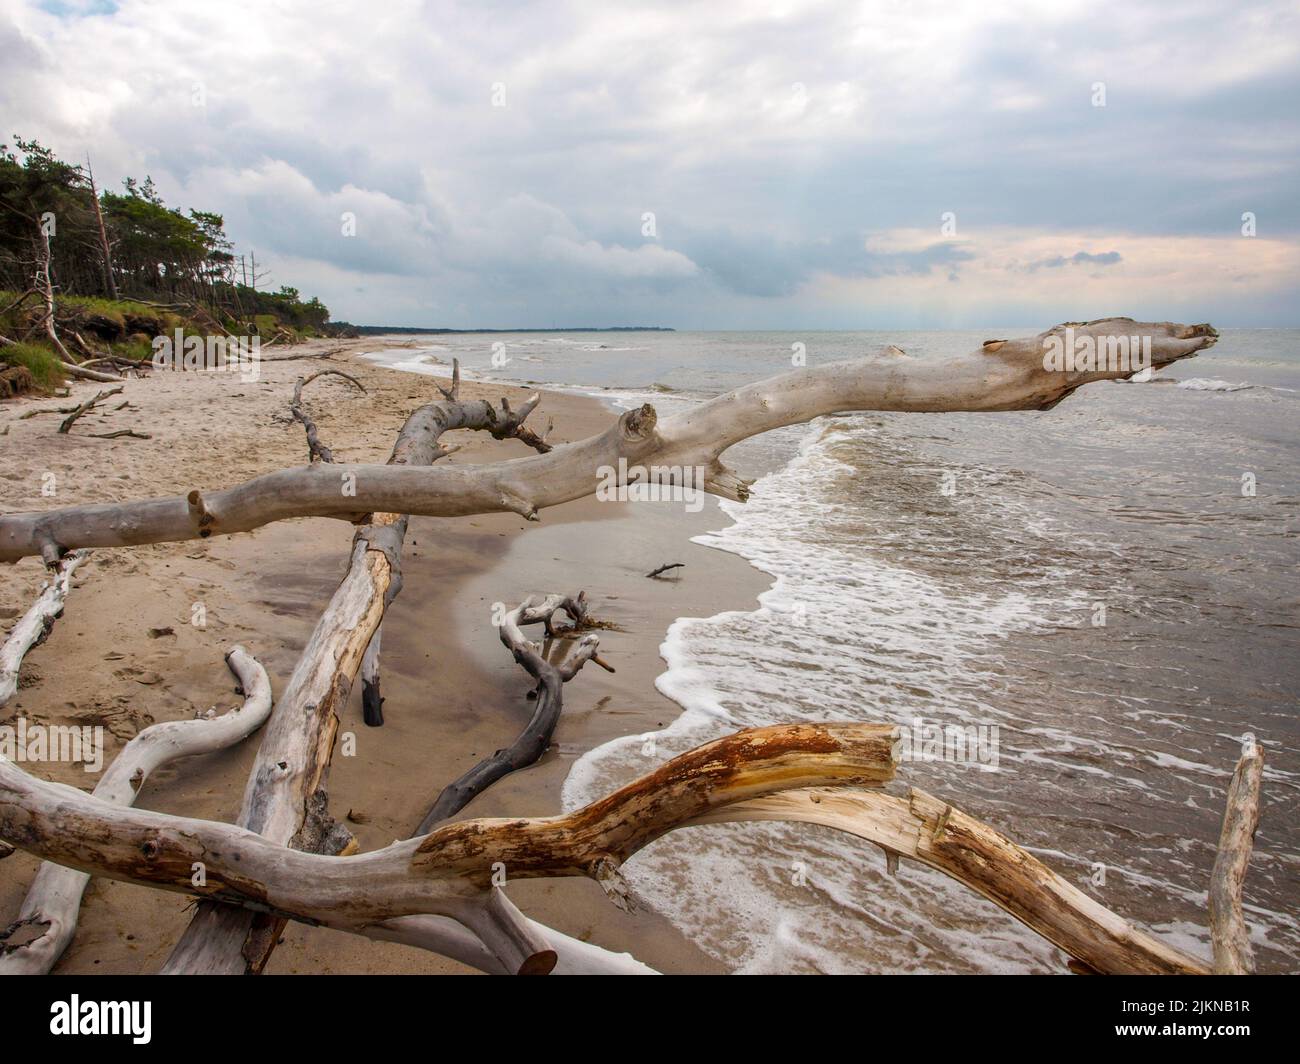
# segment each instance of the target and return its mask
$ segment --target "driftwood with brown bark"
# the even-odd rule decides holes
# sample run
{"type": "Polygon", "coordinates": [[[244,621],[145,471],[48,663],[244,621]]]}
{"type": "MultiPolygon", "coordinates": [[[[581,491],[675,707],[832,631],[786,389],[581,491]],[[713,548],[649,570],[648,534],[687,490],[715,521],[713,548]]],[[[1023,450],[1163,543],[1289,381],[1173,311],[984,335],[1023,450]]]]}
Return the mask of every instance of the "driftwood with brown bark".
{"type": "MultiPolygon", "coordinates": [[[[539,925],[516,910],[501,888],[501,877],[591,876],[619,903],[629,893],[618,868],[641,848],[669,831],[731,821],[768,820],[819,824],[871,841],[891,856],[921,861],[974,889],[1061,948],[1084,969],[1105,972],[1205,972],[1209,965],[1146,933],[1071,886],[995,829],[916,789],[899,798],[879,790],[895,776],[894,725],[851,723],[797,724],[739,732],[681,755],[601,800],[562,816],[444,822],[476,794],[544,748],[559,716],[561,685],[598,654],[594,635],[582,638],[566,661],[554,662],[522,635],[521,625],[542,622],[549,637],[565,636],[552,622],[561,607],[580,625],[586,601],[555,596],[518,606],[500,624],[502,640],[537,683],[537,708],[520,740],[445,789],[416,838],[363,855],[328,812],[327,771],[342,712],[358,669],[378,669],[379,626],[400,584],[400,553],[409,514],[459,515],[507,510],[535,520],[542,509],[595,491],[606,469],[623,467],[702,468],[706,491],[743,502],[750,485],[720,462],[725,449],[756,433],[844,410],[986,411],[1050,408],[1082,384],[1130,375],[1113,369],[1056,372],[1043,367],[1044,342],[1062,328],[1026,340],[988,342],[980,351],[957,359],[913,360],[892,349],[879,357],[809,369],[742,388],[662,421],[648,405],[624,414],[607,432],[557,448],[523,425],[538,398],[517,409],[458,398],[459,367],[440,401],[421,407],[405,422],[388,465],[332,465],[309,416],[301,416],[315,463],[221,490],[199,489],[177,498],[0,515],[0,561],[38,555],[64,572],[67,551],[225,535],[295,516],[331,516],[359,524],[346,573],[270,715],[236,826],[143,811],[31,777],[14,763],[0,763],[0,839],[78,871],[201,897],[200,911],[168,961],[167,972],[261,971],[285,921],[294,920],[430,949],[492,972],[646,972],[645,966],[539,925]],[[540,453],[533,457],[473,466],[437,466],[443,433],[460,427],[521,440],[540,453]]],[[[1240,891],[1259,802],[1259,762],[1244,760],[1234,780],[1212,892],[1217,970],[1248,969],[1240,891]]],[[[1156,366],[1187,357],[1215,342],[1213,328],[1108,319],[1074,326],[1076,334],[1148,337],[1156,366]]]]}

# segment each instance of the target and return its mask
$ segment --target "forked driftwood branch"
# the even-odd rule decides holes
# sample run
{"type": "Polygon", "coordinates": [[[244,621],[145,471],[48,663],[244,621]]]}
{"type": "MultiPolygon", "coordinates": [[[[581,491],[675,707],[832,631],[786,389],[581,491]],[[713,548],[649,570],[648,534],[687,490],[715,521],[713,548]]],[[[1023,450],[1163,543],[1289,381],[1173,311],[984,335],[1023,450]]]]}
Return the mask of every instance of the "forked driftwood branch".
{"type": "Polygon", "coordinates": [[[788,725],[740,732],[682,755],[609,796],[561,817],[461,821],[444,825],[428,835],[343,859],[294,850],[240,827],[115,806],[76,789],[35,779],[12,762],[0,762],[0,837],[38,856],[96,875],[190,893],[262,913],[366,934],[370,926],[404,916],[431,914],[452,917],[483,939],[489,922],[518,942],[535,940],[535,931],[524,935],[510,911],[492,901],[494,878],[503,867],[511,879],[579,875],[593,877],[612,895],[625,891],[617,869],[628,857],[664,833],[715,808],[787,788],[841,785],[878,786],[894,775],[892,726],[844,723],[788,725]],[[204,886],[194,885],[194,864],[204,868],[204,886]]]}
{"type": "MultiPolygon", "coordinates": [[[[533,597],[505,615],[499,628],[501,641],[512,653],[515,660],[536,680],[534,713],[527,725],[513,743],[481,761],[458,779],[443,789],[415,831],[416,835],[426,834],[438,823],[456,814],[479,794],[501,778],[538,761],[548,748],[561,713],[563,684],[577,675],[587,661],[592,661],[611,672],[615,671],[599,655],[599,639],[591,633],[580,638],[572,651],[556,664],[547,658],[545,647],[540,647],[528,640],[521,631],[522,626],[543,623],[548,641],[579,631],[587,618],[588,607],[584,591],[574,598],[552,594],[539,600],[533,597]],[[553,618],[562,609],[574,623],[566,632],[555,628],[553,618]]],[[[568,649],[567,639],[561,647],[568,649]]]]}
{"type": "MultiPolygon", "coordinates": [[[[94,798],[116,806],[131,806],[152,771],[177,759],[216,751],[232,746],[257,730],[270,715],[272,700],[270,681],[263,667],[241,646],[235,645],[226,655],[226,663],[239,681],[244,705],[219,716],[213,713],[190,720],[157,723],[144,729],[125,746],[94,787],[94,798]]],[[[0,974],[45,974],[60,957],[75,933],[81,900],[90,875],[62,865],[46,862],[40,867],[15,922],[0,934],[0,974]]]]}
{"type": "MultiPolygon", "coordinates": [[[[353,845],[348,831],[328,815],[326,776],[341,716],[360,666],[380,628],[385,611],[401,588],[400,558],[409,519],[405,513],[353,513],[362,525],[355,536],[348,570],[313,631],[268,724],[246,790],[238,823],[280,844],[318,853],[341,853],[353,845]]],[[[274,949],[285,921],[204,903],[198,911],[162,970],[174,974],[260,972],[274,949]]],[[[452,399],[421,406],[407,419],[385,468],[424,467],[451,452],[439,443],[442,434],[457,429],[483,430],[505,439],[521,426],[531,407],[511,415],[485,401],[452,399]]],[[[346,467],[317,464],[314,468],[335,470],[337,489],[345,498],[352,487],[346,467]]],[[[378,692],[378,646],[374,647],[371,683],[378,692]]],[[[210,505],[204,502],[203,514],[211,516],[210,505]]]]}
{"type": "Polygon", "coordinates": [[[579,875],[595,878],[615,898],[626,891],[617,869],[641,848],[672,830],[726,822],[773,821],[812,823],[850,834],[935,868],[981,894],[1094,971],[1119,974],[1206,974],[1210,966],[1148,934],[1079,891],[993,828],[916,789],[903,799],[874,791],[893,775],[896,728],[886,724],[783,725],[743,731],[687,752],[604,798],[562,817],[467,820],[443,825],[428,835],[351,858],[324,857],[287,849],[237,827],[115,807],[77,790],[35,780],[10,763],[0,764],[0,836],[39,856],[97,875],[191,894],[196,861],[205,868],[204,894],[251,910],[435,950],[488,971],[541,972],[567,957],[568,971],[644,971],[617,955],[590,952],[519,914],[494,885],[502,868],[511,879],[579,875]]]}

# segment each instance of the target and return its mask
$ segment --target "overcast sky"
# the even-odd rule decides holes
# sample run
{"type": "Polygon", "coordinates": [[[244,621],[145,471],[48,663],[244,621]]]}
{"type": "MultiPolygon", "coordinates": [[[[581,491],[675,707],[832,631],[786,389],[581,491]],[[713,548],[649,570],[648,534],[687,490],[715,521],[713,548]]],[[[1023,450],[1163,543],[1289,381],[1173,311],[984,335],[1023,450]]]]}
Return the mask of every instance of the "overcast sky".
{"type": "Polygon", "coordinates": [[[496,327],[642,324],[731,329],[1037,327],[1112,314],[1239,325],[1300,326],[1300,5],[1286,0],[1137,0],[622,3],[215,2],[211,0],[0,0],[0,136],[35,137],[72,161],[90,153],[101,185],[151,174],[170,205],[219,211],[241,249],[255,249],[271,280],[323,298],[337,318],[363,323],[496,327]],[[1243,236],[1243,213],[1253,214],[1256,236],[1243,236]]]}

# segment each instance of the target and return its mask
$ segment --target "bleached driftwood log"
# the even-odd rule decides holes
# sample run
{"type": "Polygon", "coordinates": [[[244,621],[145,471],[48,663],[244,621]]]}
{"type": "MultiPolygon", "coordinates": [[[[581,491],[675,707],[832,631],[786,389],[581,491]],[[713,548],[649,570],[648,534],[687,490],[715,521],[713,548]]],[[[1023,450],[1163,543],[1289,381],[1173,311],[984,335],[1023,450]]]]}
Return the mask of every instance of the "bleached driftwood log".
{"type": "Polygon", "coordinates": [[[713,810],[696,819],[698,824],[746,821],[784,821],[816,824],[841,830],[877,844],[894,860],[899,856],[915,859],[963,883],[1090,968],[1105,974],[1209,974],[1208,965],[1140,930],[1061,878],[1036,858],[992,828],[939,799],[913,787],[908,798],[861,791],[792,790],[713,810]]]}
{"type": "Polygon", "coordinates": [[[33,604],[14,626],[0,649],[0,708],[16,694],[22,661],[27,653],[46,639],[56,620],[61,616],[73,573],[89,554],[87,550],[78,550],[56,561],[49,580],[42,588],[33,604]]]}
{"type": "Polygon", "coordinates": [[[1262,747],[1251,738],[1237,765],[1229,788],[1227,805],[1209,892],[1209,906],[1215,974],[1253,974],[1254,960],[1242,907],[1242,891],[1259,819],[1259,809],[1264,760],[1262,747]]]}
{"type": "Polygon", "coordinates": [[[612,673],[613,668],[600,658],[598,637],[591,634],[582,637],[573,652],[556,665],[548,660],[543,649],[527,639],[520,630],[522,626],[543,622],[548,640],[565,634],[554,627],[553,618],[561,609],[572,619],[574,632],[581,627],[587,616],[586,596],[583,591],[576,598],[553,594],[540,599],[532,597],[505,615],[499,628],[501,641],[512,653],[515,659],[536,681],[534,712],[525,728],[510,746],[498,750],[443,789],[416,829],[415,835],[425,835],[438,823],[456,814],[479,794],[504,776],[534,763],[546,752],[562,711],[562,685],[573,678],[590,659],[612,673]]]}
{"type": "Polygon", "coordinates": [[[629,960],[575,949],[569,941],[519,914],[493,887],[493,873],[503,867],[511,879],[584,874],[601,882],[612,895],[622,890],[618,867],[638,850],[670,830],[727,822],[774,821],[813,823],[848,833],[939,870],[975,890],[1093,970],[1106,973],[1205,974],[1209,966],[1142,931],[1078,890],[991,827],[918,790],[903,799],[875,791],[894,772],[894,728],[886,724],[785,725],[744,731],[690,751],[593,804],[560,817],[473,820],[443,825],[429,835],[347,859],[298,853],[231,826],[132,811],[119,813],[80,792],[34,780],[13,765],[0,765],[0,837],[39,855],[105,876],[189,893],[191,864],[207,855],[205,892],[250,908],[434,950],[487,971],[543,970],[557,961],[576,971],[637,971],[629,960]]]}
{"type": "MultiPolygon", "coordinates": [[[[239,824],[279,844],[320,853],[340,853],[350,846],[350,834],[328,815],[325,781],[342,707],[346,704],[363,657],[401,585],[400,557],[409,518],[404,513],[373,513],[355,536],[349,568],[311,635],[269,722],[245,792],[239,824]]],[[[278,940],[284,921],[203,903],[161,971],[170,974],[235,974],[261,971],[278,940]]],[[[516,434],[539,398],[535,397],[513,414],[482,400],[462,401],[456,398],[424,405],[406,420],[385,469],[428,465],[449,452],[438,443],[442,434],[455,429],[485,430],[502,439],[516,434]]],[[[350,480],[344,471],[334,475],[341,497],[350,480]]],[[[316,468],[340,471],[348,467],[317,464],[316,468]]]]}
{"type": "MultiPolygon", "coordinates": [[[[290,517],[323,516],[354,520],[358,510],[441,516],[511,511],[533,520],[542,509],[591,494],[604,480],[600,471],[640,465],[704,471],[704,490],[735,501],[747,497],[749,484],[721,464],[720,455],[736,443],[753,435],[830,413],[867,410],[927,412],[1028,410],[1051,407],[1085,383],[1131,376],[1132,370],[1057,371],[1044,368],[1045,345],[1066,327],[1061,326],[1030,339],[990,342],[979,351],[958,358],[918,359],[889,354],[801,370],[740,388],[661,421],[649,404],[625,413],[606,432],[532,457],[478,466],[314,465],[270,473],[225,490],[203,493],[214,516],[211,534],[237,533],[290,517]],[[354,477],[355,495],[339,492],[339,477],[354,477]]],[[[128,503],[94,505],[0,516],[0,561],[85,546],[115,546],[193,539],[196,535],[183,496],[128,503]]],[[[1211,325],[1150,324],[1119,318],[1072,326],[1076,337],[1094,340],[1120,334],[1150,341],[1153,365],[1159,366],[1194,355],[1217,341],[1211,325]]]]}
{"type": "Polygon", "coordinates": [[[595,878],[612,897],[626,891],[617,869],[629,856],[663,834],[718,807],[787,788],[843,785],[878,786],[891,779],[894,771],[893,726],[843,723],[787,725],[744,731],[687,752],[601,800],[560,817],[469,820],[443,825],[428,835],[350,857],[333,857],[294,850],[241,827],[114,806],[71,787],[35,779],[12,762],[0,762],[0,838],[36,855],[91,874],[203,896],[258,912],[360,933],[401,916],[447,915],[470,929],[516,971],[551,962],[538,929],[493,898],[494,877],[503,868],[511,879],[579,875],[595,878]],[[205,884],[197,889],[192,881],[196,862],[204,869],[205,884]]]}
{"type": "MultiPolygon", "coordinates": [[[[236,645],[228,652],[225,659],[245,698],[242,706],[221,715],[152,724],[132,739],[108,768],[92,792],[96,799],[120,807],[131,806],[152,771],[177,759],[213,752],[232,746],[257,730],[270,714],[272,702],[271,684],[264,668],[242,646],[236,645]]],[[[71,868],[47,862],[40,867],[15,922],[0,934],[0,974],[45,974],[55,964],[74,936],[81,900],[91,876],[71,868]]]]}
{"type": "MultiPolygon", "coordinates": [[[[449,917],[424,915],[397,918],[370,925],[362,933],[367,937],[426,949],[487,973],[501,975],[515,974],[466,927],[449,917]]],[[[556,956],[556,965],[550,974],[558,975],[656,975],[660,973],[626,953],[617,953],[569,936],[530,919],[523,917],[534,931],[545,940],[556,956]]]]}

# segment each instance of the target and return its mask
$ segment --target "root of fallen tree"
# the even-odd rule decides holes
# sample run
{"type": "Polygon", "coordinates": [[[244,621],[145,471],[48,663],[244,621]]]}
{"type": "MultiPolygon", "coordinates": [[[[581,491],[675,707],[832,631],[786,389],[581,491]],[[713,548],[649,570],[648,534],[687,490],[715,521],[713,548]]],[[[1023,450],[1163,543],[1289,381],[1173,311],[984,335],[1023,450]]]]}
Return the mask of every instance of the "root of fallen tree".
{"type": "MultiPolygon", "coordinates": [[[[916,789],[900,798],[880,791],[896,774],[894,725],[814,722],[742,731],[689,751],[594,803],[559,817],[449,820],[485,788],[542,756],[560,718],[562,687],[590,660],[603,666],[595,635],[578,635],[588,620],[586,596],[528,599],[501,620],[500,639],[535,683],[533,716],[515,740],[442,789],[415,837],[364,855],[328,810],[327,772],[340,720],[358,670],[364,675],[366,723],[380,726],[379,661],[383,615],[401,586],[400,556],[409,514],[461,515],[505,510],[535,519],[541,509],[594,492],[606,469],[701,467],[710,493],[744,501],[749,484],[720,463],[724,450],[751,435],[841,410],[983,411],[1049,408],[1082,384],[1129,376],[1117,370],[1054,372],[1043,367],[1044,345],[1061,327],[1025,341],[992,341],[965,358],[923,361],[891,349],[878,357],[815,368],[750,385],[660,422],[649,405],[626,413],[606,433],[558,448],[524,425],[539,398],[515,408],[459,399],[459,366],[442,399],[416,409],[402,428],[387,465],[336,465],[301,397],[308,378],[295,386],[290,411],[306,430],[311,464],[222,490],[196,488],[183,497],[0,515],[0,561],[40,555],[55,577],[0,651],[7,683],[62,608],[81,549],[228,535],[294,516],[333,516],[359,525],[346,572],[273,709],[265,673],[238,647],[229,657],[248,698],[243,709],[217,719],[154,725],[126,746],[93,794],[35,779],[12,762],[0,762],[0,840],[47,860],[9,934],[1,969],[48,970],[71,936],[86,876],[95,875],[200,897],[199,910],[163,969],[168,972],[261,972],[288,920],[429,949],[489,972],[647,973],[639,962],[545,928],[516,910],[499,879],[587,875],[616,903],[629,903],[619,866],[664,833],[722,822],[761,820],[819,824],[876,844],[894,864],[900,857],[925,863],[981,894],[1063,950],[1082,971],[1199,974],[1212,968],[1102,907],[993,828],[916,789]],[[267,720],[238,821],[232,826],[130,808],[143,776],[163,761],[235,743],[257,728],[267,720]],[[476,466],[438,466],[444,432],[464,428],[522,441],[538,455],[476,466]],[[540,647],[522,635],[528,624],[542,624],[548,640],[540,647]]],[[[1243,757],[1234,777],[1210,895],[1215,971],[1250,970],[1240,895],[1258,813],[1262,755],[1256,746],[1243,757]]],[[[1157,366],[1193,355],[1216,341],[1212,327],[1108,319],[1074,326],[1076,336],[1148,336],[1157,366]]]]}

